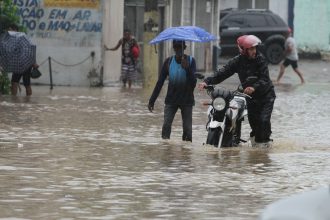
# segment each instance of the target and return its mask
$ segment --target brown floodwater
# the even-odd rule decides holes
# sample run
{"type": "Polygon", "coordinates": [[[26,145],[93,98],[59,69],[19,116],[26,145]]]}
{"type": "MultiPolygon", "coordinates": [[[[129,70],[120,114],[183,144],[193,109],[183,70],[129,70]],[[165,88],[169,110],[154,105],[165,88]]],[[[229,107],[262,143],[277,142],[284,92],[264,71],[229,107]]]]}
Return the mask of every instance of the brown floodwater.
{"type": "MultiPolygon", "coordinates": [[[[181,116],[177,114],[172,130],[171,140],[165,141],[160,138],[165,90],[161,94],[156,103],[154,113],[149,113],[146,106],[151,90],[136,87],[130,90],[116,87],[92,88],[56,87],[50,92],[47,86],[33,86],[33,96],[28,99],[22,95],[16,98],[0,96],[0,218],[25,219],[226,219],[256,219],[266,205],[278,199],[292,194],[326,185],[330,183],[330,152],[329,129],[330,90],[328,83],[319,82],[298,86],[287,84],[276,87],[277,97],[272,118],[274,146],[270,149],[256,149],[243,145],[239,148],[219,149],[203,145],[207,134],[205,130],[207,108],[201,105],[202,100],[208,100],[207,93],[196,91],[196,104],[193,114],[193,143],[181,142],[181,116]]],[[[243,138],[248,138],[249,126],[246,119],[243,126],[243,138]]],[[[229,82],[226,86],[234,88],[237,84],[229,82]]]]}

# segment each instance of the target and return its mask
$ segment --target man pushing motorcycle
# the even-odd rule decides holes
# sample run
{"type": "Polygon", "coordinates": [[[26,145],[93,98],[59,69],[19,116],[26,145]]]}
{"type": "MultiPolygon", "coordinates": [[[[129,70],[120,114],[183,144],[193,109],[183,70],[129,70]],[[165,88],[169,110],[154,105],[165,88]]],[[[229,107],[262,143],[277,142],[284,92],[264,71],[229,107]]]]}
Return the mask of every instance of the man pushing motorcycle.
{"type": "Polygon", "coordinates": [[[203,90],[208,85],[214,85],[222,82],[234,74],[237,73],[243,87],[244,93],[251,96],[253,98],[247,100],[248,116],[249,123],[252,130],[250,133],[250,138],[252,146],[269,147],[273,141],[270,138],[271,132],[271,116],[276,96],[272,82],[269,76],[268,64],[264,56],[259,52],[258,47],[261,43],[261,40],[257,37],[253,35],[242,35],[237,40],[237,44],[240,54],[231,59],[221,68],[215,72],[213,77],[206,78],[203,82],[198,85],[199,90],[203,90]],[[254,82],[248,85],[246,82],[246,78],[255,76],[258,79],[254,82]]]}

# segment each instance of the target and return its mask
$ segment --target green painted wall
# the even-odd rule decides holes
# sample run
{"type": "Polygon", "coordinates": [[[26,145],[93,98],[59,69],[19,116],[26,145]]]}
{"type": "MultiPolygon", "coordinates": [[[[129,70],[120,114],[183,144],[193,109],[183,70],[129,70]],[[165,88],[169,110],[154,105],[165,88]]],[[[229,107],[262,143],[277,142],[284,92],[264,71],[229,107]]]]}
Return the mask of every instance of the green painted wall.
{"type": "Polygon", "coordinates": [[[294,23],[294,38],[295,38],[299,48],[306,52],[330,51],[330,0],[296,0],[295,3],[294,14],[295,12],[294,23]]]}

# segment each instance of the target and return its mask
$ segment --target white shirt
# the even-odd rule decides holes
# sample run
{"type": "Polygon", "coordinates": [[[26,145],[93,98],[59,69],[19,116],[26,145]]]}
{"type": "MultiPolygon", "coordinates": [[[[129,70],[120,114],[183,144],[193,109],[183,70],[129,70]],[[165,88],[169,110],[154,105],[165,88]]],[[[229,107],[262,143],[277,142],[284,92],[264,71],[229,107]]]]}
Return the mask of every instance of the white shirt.
{"type": "Polygon", "coordinates": [[[289,47],[291,48],[291,52],[290,52],[286,54],[286,58],[291,60],[296,61],[298,60],[298,54],[295,41],[293,37],[289,37],[286,39],[285,46],[286,51],[289,47]]]}

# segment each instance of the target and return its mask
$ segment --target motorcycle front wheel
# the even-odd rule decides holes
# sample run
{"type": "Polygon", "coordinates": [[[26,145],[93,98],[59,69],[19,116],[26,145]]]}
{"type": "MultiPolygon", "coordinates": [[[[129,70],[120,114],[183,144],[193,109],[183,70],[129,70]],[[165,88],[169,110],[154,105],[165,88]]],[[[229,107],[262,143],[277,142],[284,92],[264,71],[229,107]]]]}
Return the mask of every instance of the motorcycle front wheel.
{"type": "Polygon", "coordinates": [[[218,143],[221,132],[221,128],[219,127],[217,128],[209,128],[208,131],[207,139],[206,144],[213,145],[216,147],[218,146],[218,143]]]}

